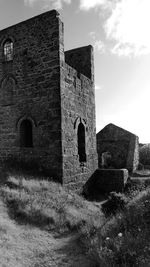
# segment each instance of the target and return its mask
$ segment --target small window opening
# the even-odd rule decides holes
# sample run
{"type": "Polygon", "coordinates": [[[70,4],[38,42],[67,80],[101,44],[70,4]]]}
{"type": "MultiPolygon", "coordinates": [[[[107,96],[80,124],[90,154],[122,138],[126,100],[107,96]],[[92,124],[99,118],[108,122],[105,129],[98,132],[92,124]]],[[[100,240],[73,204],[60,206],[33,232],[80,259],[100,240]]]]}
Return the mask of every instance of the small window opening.
{"type": "Polygon", "coordinates": [[[83,124],[81,122],[78,127],[77,138],[78,136],[78,149],[79,161],[82,162],[86,162],[86,158],[85,145],[85,128],[83,124]]]}
{"type": "Polygon", "coordinates": [[[13,44],[12,40],[8,39],[10,40],[7,40],[4,44],[4,52],[3,50],[4,54],[4,57],[5,61],[9,61],[13,60],[13,44]]]}
{"type": "Polygon", "coordinates": [[[101,156],[101,167],[104,168],[110,168],[111,166],[112,155],[111,154],[109,151],[105,151],[107,152],[103,152],[101,156]]]}
{"type": "Polygon", "coordinates": [[[30,121],[26,119],[27,120],[22,121],[22,122],[20,126],[20,143],[21,147],[33,147],[33,143],[32,128],[32,123],[30,121]]]}

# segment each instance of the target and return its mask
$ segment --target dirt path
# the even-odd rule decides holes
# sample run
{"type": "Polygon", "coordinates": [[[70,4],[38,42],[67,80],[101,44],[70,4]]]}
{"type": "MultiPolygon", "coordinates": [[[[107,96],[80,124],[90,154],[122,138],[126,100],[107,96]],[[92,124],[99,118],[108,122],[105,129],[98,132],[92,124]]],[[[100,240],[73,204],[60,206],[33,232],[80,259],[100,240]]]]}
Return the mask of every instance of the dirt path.
{"type": "Polygon", "coordinates": [[[73,267],[86,267],[91,266],[89,262],[83,254],[82,254],[80,246],[77,243],[77,235],[71,235],[64,237],[57,237],[53,234],[35,227],[32,227],[28,225],[18,225],[15,221],[10,219],[7,212],[7,209],[2,201],[0,201],[0,267],[53,267],[60,266],[64,267],[68,266],[73,267]]]}

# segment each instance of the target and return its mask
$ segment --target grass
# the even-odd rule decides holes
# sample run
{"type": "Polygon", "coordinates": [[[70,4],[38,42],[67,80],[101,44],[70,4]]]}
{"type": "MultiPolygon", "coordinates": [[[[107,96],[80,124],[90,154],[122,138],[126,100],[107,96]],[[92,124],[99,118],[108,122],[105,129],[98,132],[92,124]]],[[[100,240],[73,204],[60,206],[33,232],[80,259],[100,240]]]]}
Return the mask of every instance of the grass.
{"type": "Polygon", "coordinates": [[[36,180],[32,177],[26,179],[25,177],[17,176],[12,176],[10,175],[7,180],[7,183],[2,187],[0,191],[3,198],[4,203],[6,203],[10,217],[14,219],[20,223],[26,223],[40,227],[48,230],[52,230],[58,232],[64,232],[75,231],[81,227],[85,224],[90,224],[95,225],[99,221],[103,221],[104,216],[100,210],[100,208],[96,205],[85,200],[81,197],[74,193],[70,191],[65,190],[62,186],[53,182],[48,181],[44,180],[36,180]]]}
{"type": "Polygon", "coordinates": [[[12,266],[19,267],[27,267],[31,266],[35,267],[62,266],[62,267],[69,266],[77,267],[78,266],[90,267],[92,263],[79,242],[78,236],[81,228],[86,225],[96,225],[100,226],[100,225],[104,217],[98,204],[89,202],[72,192],[64,189],[61,185],[49,181],[44,178],[36,179],[30,176],[12,175],[10,173],[5,181],[1,184],[0,191],[0,214],[1,218],[0,225],[0,240],[1,248],[0,252],[1,262],[1,266],[6,267],[12,266]]]}
{"type": "Polygon", "coordinates": [[[85,228],[81,236],[80,237],[87,250],[87,251],[95,263],[95,267],[98,266],[124,266],[128,267],[133,266],[150,266],[150,189],[148,188],[141,191],[134,191],[130,197],[128,197],[128,201],[122,211],[120,209],[115,215],[108,217],[106,221],[103,226],[96,230],[90,229],[85,228]]]}
{"type": "Polygon", "coordinates": [[[125,195],[112,193],[109,198],[103,205],[103,210],[99,203],[91,202],[87,201],[80,196],[64,188],[60,185],[50,181],[41,178],[36,180],[33,176],[13,175],[8,175],[6,181],[0,186],[0,203],[1,207],[0,212],[1,219],[0,226],[0,243],[3,244],[0,254],[2,266],[12,266],[21,267],[30,266],[42,267],[53,266],[72,266],[93,267],[124,266],[128,267],[137,266],[149,266],[150,260],[150,188],[141,187],[125,195]]]}

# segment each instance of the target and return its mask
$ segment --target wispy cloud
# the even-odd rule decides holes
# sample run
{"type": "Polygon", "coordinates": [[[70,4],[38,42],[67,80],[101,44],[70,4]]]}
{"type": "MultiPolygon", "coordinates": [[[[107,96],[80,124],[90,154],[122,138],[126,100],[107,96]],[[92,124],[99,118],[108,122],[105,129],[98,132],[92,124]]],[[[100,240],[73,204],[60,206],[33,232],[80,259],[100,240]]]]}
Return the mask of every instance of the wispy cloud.
{"type": "Polygon", "coordinates": [[[41,3],[43,9],[47,9],[51,8],[60,9],[62,8],[64,3],[69,4],[71,3],[71,0],[24,0],[25,5],[29,6],[33,6],[35,4],[40,2],[40,5],[41,3]]]}
{"type": "Polygon", "coordinates": [[[92,8],[96,8],[100,7],[105,8],[109,8],[112,4],[111,2],[113,1],[107,0],[80,0],[80,9],[83,10],[87,11],[91,9],[92,8]]]}
{"type": "Polygon", "coordinates": [[[102,54],[105,52],[105,44],[101,41],[103,40],[98,39],[96,35],[96,32],[90,32],[89,35],[92,39],[93,41],[93,46],[95,51],[97,51],[102,54]]]}
{"type": "Polygon", "coordinates": [[[115,7],[112,11],[112,13],[108,19],[105,24],[105,28],[106,34],[108,39],[117,41],[111,52],[120,56],[123,55],[127,56],[132,55],[136,55],[134,56],[150,53],[150,37],[149,33],[150,17],[149,11],[150,11],[150,0],[121,0],[116,3],[115,7]]]}
{"type": "Polygon", "coordinates": [[[100,40],[95,40],[94,46],[95,50],[96,50],[100,53],[103,54],[105,51],[105,47],[104,43],[100,40]]]}
{"type": "Polygon", "coordinates": [[[85,11],[89,11],[89,10],[94,8],[102,14],[101,10],[110,12],[103,12],[105,18],[103,21],[107,40],[113,41],[113,47],[109,50],[114,54],[121,56],[130,56],[132,55],[137,56],[146,54],[150,53],[150,36],[149,32],[150,18],[150,0],[91,0],[80,0],[80,9],[85,11]]]}

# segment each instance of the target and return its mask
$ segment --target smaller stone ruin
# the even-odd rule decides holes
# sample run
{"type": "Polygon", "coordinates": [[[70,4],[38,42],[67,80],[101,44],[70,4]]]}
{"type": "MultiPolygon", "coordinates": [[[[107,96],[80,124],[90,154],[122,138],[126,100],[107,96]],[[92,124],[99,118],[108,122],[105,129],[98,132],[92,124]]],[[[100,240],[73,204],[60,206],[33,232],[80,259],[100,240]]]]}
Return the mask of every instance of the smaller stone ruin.
{"type": "Polygon", "coordinates": [[[138,168],[139,160],[139,140],[138,136],[135,135],[113,124],[109,124],[102,129],[102,130],[97,133],[97,144],[98,160],[99,168],[104,169],[119,169],[126,168],[129,172],[133,172],[138,168]]]}

